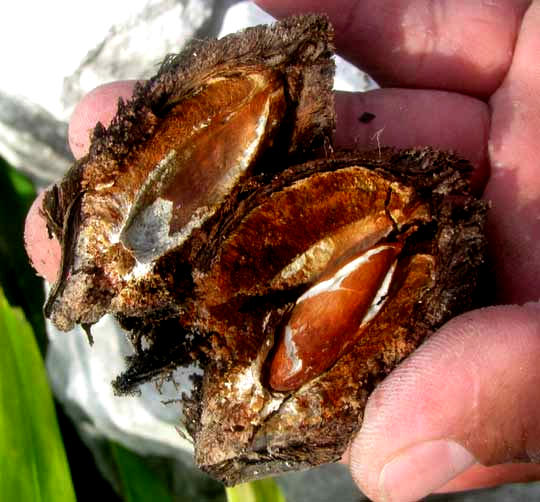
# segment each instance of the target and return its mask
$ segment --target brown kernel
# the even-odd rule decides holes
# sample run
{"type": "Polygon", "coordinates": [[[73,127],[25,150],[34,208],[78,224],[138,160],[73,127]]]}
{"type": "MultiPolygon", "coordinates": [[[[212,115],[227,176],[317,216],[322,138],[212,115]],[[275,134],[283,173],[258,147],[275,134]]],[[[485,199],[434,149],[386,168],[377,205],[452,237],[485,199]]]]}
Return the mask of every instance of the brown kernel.
{"type": "Polygon", "coordinates": [[[299,387],[328,369],[362,334],[370,322],[382,308],[389,289],[395,267],[396,259],[402,247],[400,243],[380,245],[358,254],[339,267],[326,274],[303,295],[298,299],[289,320],[283,330],[270,366],[269,384],[274,390],[289,391],[299,387]]]}

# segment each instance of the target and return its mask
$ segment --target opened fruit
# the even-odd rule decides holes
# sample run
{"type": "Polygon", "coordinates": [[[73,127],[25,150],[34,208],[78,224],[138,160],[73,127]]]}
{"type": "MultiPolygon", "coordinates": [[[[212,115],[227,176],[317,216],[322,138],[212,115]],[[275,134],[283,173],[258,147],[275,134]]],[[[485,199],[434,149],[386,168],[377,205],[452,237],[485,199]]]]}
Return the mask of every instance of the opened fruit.
{"type": "Polygon", "coordinates": [[[456,156],[428,148],[400,151],[383,148],[373,152],[333,151],[332,138],[335,122],[332,91],[333,65],[332,29],[325,16],[310,15],[290,18],[269,27],[253,28],[217,41],[195,42],[181,54],[167,59],[154,79],[138,86],[131,101],[121,104],[109,128],[96,127],[88,155],[76,163],[61,182],[46,193],[42,209],[50,231],[63,243],[62,269],[44,310],[58,328],[68,330],[78,323],[88,329],[106,313],[115,315],[132,342],[135,353],[113,386],[120,393],[129,392],[148,379],[167,376],[177,366],[198,366],[202,371],[191,396],[183,396],[185,424],[194,441],[198,466],[227,484],[338,460],[360,425],[367,398],[377,384],[430,333],[454,315],[472,307],[485,248],[483,228],[487,204],[474,198],[469,191],[470,164],[456,156]]]}

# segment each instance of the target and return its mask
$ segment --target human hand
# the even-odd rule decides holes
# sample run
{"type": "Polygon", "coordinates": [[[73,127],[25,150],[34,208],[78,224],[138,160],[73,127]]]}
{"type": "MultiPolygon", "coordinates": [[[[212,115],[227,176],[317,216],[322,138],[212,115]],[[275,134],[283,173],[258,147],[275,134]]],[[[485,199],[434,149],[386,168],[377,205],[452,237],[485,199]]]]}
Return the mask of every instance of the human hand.
{"type": "Polygon", "coordinates": [[[326,11],[334,24],[338,52],[373,76],[384,89],[360,94],[338,94],[336,101],[338,117],[337,143],[341,146],[375,147],[379,144],[403,147],[430,145],[459,152],[475,165],[474,185],[492,202],[488,230],[499,306],[471,312],[449,322],[417,350],[376,389],[368,403],[362,428],[344,458],[359,486],[374,500],[415,500],[435,490],[459,490],[508,482],[540,479],[540,466],[520,462],[540,462],[540,308],[537,302],[540,289],[540,141],[540,74],[537,63],[540,50],[540,2],[509,0],[490,1],[366,0],[361,2],[309,0],[258,0],[258,4],[276,17],[303,12],[326,11]],[[366,111],[377,117],[366,125],[357,120],[366,111]]]}
{"type": "MultiPolygon", "coordinates": [[[[343,146],[373,147],[379,144],[403,147],[427,144],[457,151],[476,165],[475,184],[493,203],[489,227],[494,266],[497,274],[499,303],[524,303],[538,298],[540,248],[534,247],[538,229],[540,174],[535,171],[540,155],[536,134],[540,127],[540,77],[535,67],[540,41],[535,28],[540,20],[540,4],[514,0],[483,2],[457,0],[453,2],[368,0],[362,2],[298,0],[292,5],[284,0],[261,0],[257,3],[277,16],[310,11],[327,11],[336,27],[338,49],[345,57],[367,70],[382,85],[400,87],[361,94],[341,94],[337,96],[338,128],[336,141],[343,146]],[[367,110],[377,117],[366,125],[357,120],[367,110]]],[[[540,468],[526,463],[484,468],[475,463],[501,464],[512,460],[531,461],[540,459],[540,411],[535,393],[540,383],[540,310],[534,303],[521,306],[501,306],[470,313],[449,323],[412,355],[377,388],[369,402],[363,426],[346,457],[356,481],[372,499],[381,500],[385,494],[395,500],[415,500],[460,475],[444,489],[462,489],[517,480],[540,479],[540,468]],[[413,445],[416,453],[400,467],[395,459],[413,445]],[[427,440],[435,440],[430,450],[427,440]]],[[[129,97],[133,83],[119,83],[97,89],[80,103],[70,125],[70,144],[75,155],[80,157],[88,148],[88,133],[98,119],[106,125],[115,112],[117,96],[129,97]]],[[[29,251],[37,269],[53,282],[59,261],[47,239],[45,227],[35,205],[29,215],[26,234],[29,251]]]]}

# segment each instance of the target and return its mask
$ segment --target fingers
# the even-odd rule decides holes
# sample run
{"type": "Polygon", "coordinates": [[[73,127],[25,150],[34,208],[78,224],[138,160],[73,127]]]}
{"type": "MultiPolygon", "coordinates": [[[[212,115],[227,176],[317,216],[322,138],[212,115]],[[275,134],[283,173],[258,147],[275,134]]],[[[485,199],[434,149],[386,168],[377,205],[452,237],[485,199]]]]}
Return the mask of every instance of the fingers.
{"type": "Polygon", "coordinates": [[[485,103],[477,99],[458,94],[441,91],[395,89],[380,89],[364,93],[338,93],[336,97],[337,125],[336,144],[343,147],[377,148],[382,145],[403,148],[430,145],[437,148],[454,151],[470,161],[476,169],[473,179],[473,186],[481,193],[488,176],[488,159],[486,147],[490,124],[489,109],[485,103]],[[364,119],[366,113],[370,114],[368,119],[364,119]]]}
{"type": "Polygon", "coordinates": [[[136,81],[117,81],[98,87],[89,93],[80,101],[75,109],[69,124],[68,133],[68,138],[70,147],[75,157],[79,158],[87,153],[90,143],[90,135],[97,122],[101,122],[103,125],[107,126],[115,115],[119,98],[128,99],[131,97],[136,81]]]}
{"type": "Polygon", "coordinates": [[[511,464],[504,464],[487,467],[477,464],[472,467],[436,491],[444,493],[497,486],[503,484],[536,481],[540,479],[540,465],[536,464],[513,463],[511,464]]]}
{"type": "Polygon", "coordinates": [[[488,96],[498,87],[510,64],[512,51],[521,19],[531,0],[501,0],[493,2],[462,0],[407,0],[365,0],[361,2],[349,0],[335,0],[331,2],[320,0],[256,0],[259,5],[277,17],[308,12],[327,12],[335,27],[337,48],[342,55],[365,70],[383,86],[416,87],[452,90],[480,96],[488,96]]]}
{"type": "Polygon", "coordinates": [[[40,210],[43,199],[44,191],[34,201],[26,217],[24,233],[24,239],[26,250],[32,265],[37,272],[41,276],[51,283],[55,282],[60,264],[61,254],[60,246],[57,240],[49,238],[45,220],[40,214],[40,210]]]}
{"type": "MultiPolygon", "coordinates": [[[[124,81],[111,83],[97,88],[84,97],[77,106],[70,122],[68,132],[70,146],[75,157],[79,158],[87,153],[90,142],[90,134],[98,121],[104,125],[108,125],[116,113],[117,104],[120,97],[126,99],[131,96],[135,81],[124,81]]],[[[38,273],[49,282],[55,282],[60,264],[61,253],[59,244],[57,240],[49,237],[45,221],[40,212],[43,193],[34,202],[30,209],[25,222],[25,246],[31,262],[38,273]]]]}
{"type": "Polygon", "coordinates": [[[537,299],[540,288],[540,274],[534,272],[540,270],[540,170],[540,144],[538,138],[540,127],[540,73],[537,62],[540,51],[540,2],[534,2],[525,16],[516,47],[513,63],[503,84],[490,101],[493,113],[489,150],[492,166],[492,175],[485,195],[494,202],[490,214],[489,235],[497,251],[493,258],[497,279],[504,288],[498,288],[501,302],[521,302],[537,299]]]}
{"type": "Polygon", "coordinates": [[[352,444],[349,455],[352,474],[366,494],[375,500],[417,500],[445,485],[458,475],[466,472],[478,462],[487,465],[516,461],[528,462],[540,460],[540,408],[538,404],[538,389],[540,385],[540,306],[529,305],[524,307],[495,307],[469,313],[451,321],[414,353],[377,388],[369,400],[362,429],[352,444]]]}

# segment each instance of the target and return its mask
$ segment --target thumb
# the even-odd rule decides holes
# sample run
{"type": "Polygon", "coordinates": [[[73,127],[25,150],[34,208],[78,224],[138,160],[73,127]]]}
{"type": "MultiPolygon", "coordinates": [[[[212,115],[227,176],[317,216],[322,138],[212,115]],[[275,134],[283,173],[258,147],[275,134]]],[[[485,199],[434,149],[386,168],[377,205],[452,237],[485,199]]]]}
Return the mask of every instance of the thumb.
{"type": "Polygon", "coordinates": [[[362,429],[351,445],[349,459],[352,475],[366,494],[375,500],[416,500],[436,490],[477,463],[492,465],[513,461],[540,462],[540,307],[534,303],[523,306],[494,307],[468,313],[449,322],[389,376],[374,392],[367,405],[362,429]]]}

